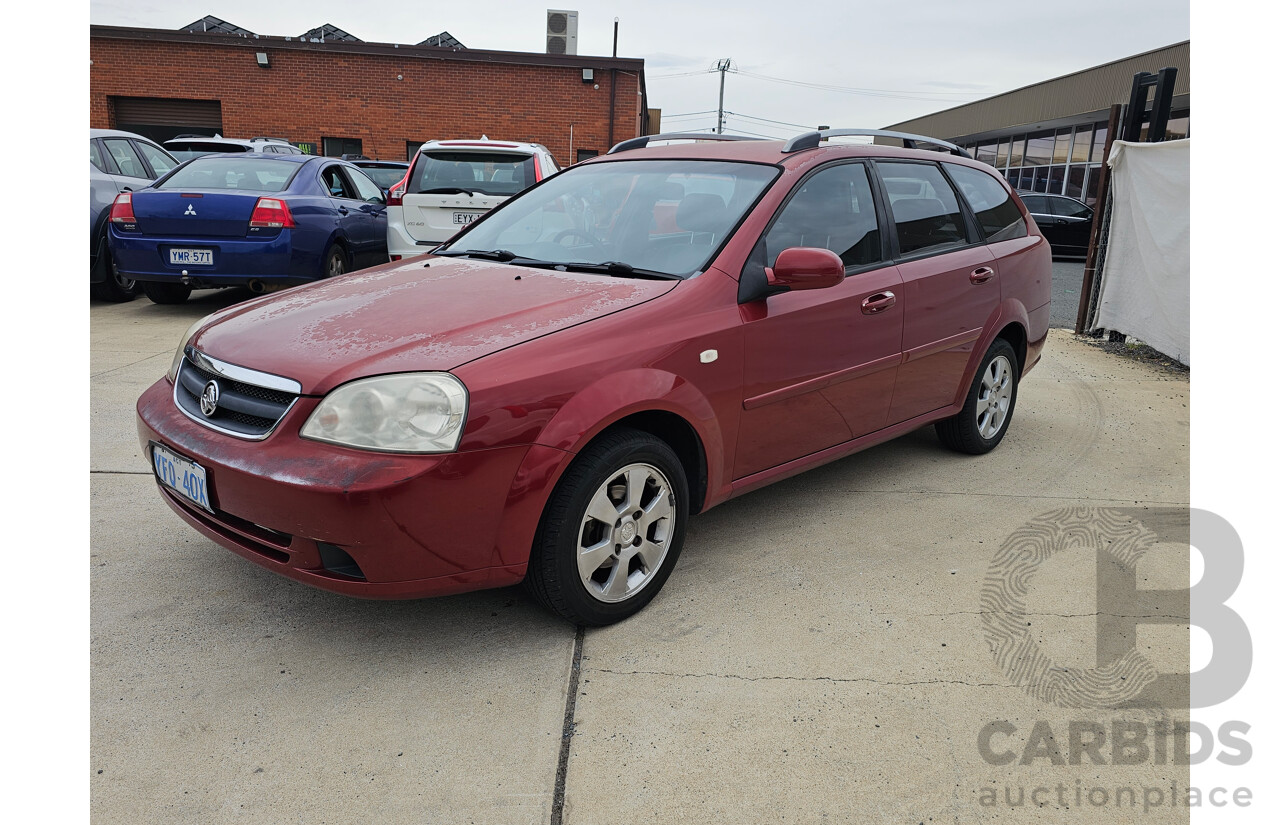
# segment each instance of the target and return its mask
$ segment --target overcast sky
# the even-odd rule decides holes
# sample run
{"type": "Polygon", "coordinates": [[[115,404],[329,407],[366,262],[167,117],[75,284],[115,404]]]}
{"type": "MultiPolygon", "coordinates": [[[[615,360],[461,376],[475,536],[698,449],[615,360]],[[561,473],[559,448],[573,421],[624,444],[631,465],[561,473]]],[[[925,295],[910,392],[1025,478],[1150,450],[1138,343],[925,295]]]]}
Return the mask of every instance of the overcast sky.
{"type": "MultiPolygon", "coordinates": [[[[1023,2],[996,6],[940,0],[917,0],[908,4],[815,0],[802,4],[745,0],[728,5],[662,1],[568,2],[562,6],[579,10],[579,55],[607,55],[611,52],[613,19],[620,18],[619,56],[645,58],[650,105],[663,109],[663,129],[714,127],[718,92],[717,59],[730,58],[738,72],[726,77],[727,130],[786,137],[798,130],[787,124],[878,127],[1190,38],[1189,4],[1125,0],[1081,0],[1058,4],[1023,2]]],[[[368,42],[415,43],[446,29],[469,48],[543,52],[547,3],[353,3],[348,0],[313,0],[300,4],[210,0],[155,2],[92,0],[91,23],[176,29],[210,14],[259,34],[295,36],[328,22],[368,42]]]]}

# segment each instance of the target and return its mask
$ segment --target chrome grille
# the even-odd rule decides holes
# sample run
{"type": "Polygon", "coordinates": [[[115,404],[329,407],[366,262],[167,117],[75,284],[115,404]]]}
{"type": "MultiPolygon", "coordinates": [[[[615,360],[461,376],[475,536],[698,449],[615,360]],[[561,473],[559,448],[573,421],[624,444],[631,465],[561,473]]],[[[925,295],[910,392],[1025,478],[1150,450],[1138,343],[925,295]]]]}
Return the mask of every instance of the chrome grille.
{"type": "Polygon", "coordinates": [[[175,404],[190,418],[217,431],[244,438],[259,440],[269,435],[298,397],[298,392],[288,392],[277,387],[297,384],[288,379],[227,364],[188,348],[177,373],[174,391],[175,404]],[[201,408],[201,397],[210,382],[217,382],[218,398],[213,415],[205,415],[201,408]]]}

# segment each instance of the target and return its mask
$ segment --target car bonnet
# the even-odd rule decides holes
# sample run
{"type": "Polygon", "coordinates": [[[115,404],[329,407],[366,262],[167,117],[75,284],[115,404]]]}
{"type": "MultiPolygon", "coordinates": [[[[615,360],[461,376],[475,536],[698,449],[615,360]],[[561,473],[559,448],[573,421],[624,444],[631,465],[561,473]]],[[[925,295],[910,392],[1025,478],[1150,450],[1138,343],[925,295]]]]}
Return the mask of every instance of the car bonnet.
{"type": "Polygon", "coordinates": [[[521,267],[483,261],[433,257],[385,265],[255,300],[223,313],[191,340],[195,348],[225,362],[300,381],[304,394],[320,395],[343,383],[366,376],[411,371],[446,371],[494,352],[642,303],[667,293],[680,282],[640,280],[521,267]]]}

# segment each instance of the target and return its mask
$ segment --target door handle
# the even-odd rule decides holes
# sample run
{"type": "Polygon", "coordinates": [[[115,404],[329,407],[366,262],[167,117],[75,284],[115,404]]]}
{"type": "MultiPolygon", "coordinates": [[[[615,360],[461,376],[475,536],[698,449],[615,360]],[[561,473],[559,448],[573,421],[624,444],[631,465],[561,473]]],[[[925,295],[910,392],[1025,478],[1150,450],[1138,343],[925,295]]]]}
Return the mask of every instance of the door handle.
{"type": "Polygon", "coordinates": [[[345,215],[349,214],[348,208],[344,206],[339,206],[337,210],[341,215],[345,215]]]}
{"type": "Polygon", "coordinates": [[[981,267],[970,273],[969,280],[974,284],[980,284],[985,282],[995,275],[995,271],[989,267],[981,267]]]}
{"type": "Polygon", "coordinates": [[[863,314],[870,315],[878,314],[888,309],[896,304],[896,298],[893,292],[886,291],[866,297],[861,304],[861,310],[863,314]]]}

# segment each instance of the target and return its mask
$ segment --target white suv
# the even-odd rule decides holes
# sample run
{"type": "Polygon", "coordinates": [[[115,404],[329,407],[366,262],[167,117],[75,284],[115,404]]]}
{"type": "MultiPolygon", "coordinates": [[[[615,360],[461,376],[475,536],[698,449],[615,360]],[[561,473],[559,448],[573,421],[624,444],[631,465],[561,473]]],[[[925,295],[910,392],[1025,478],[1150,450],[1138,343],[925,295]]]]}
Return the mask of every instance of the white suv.
{"type": "Polygon", "coordinates": [[[387,203],[388,253],[393,261],[427,252],[511,196],[560,171],[550,152],[540,144],[490,140],[484,135],[478,140],[428,141],[419,149],[405,178],[390,190],[387,203]]]}
{"type": "Polygon", "coordinates": [[[248,139],[225,138],[219,135],[211,137],[206,136],[188,135],[166,141],[163,146],[181,162],[204,155],[218,153],[253,152],[272,154],[303,154],[302,150],[294,146],[283,138],[259,137],[248,139]]]}

